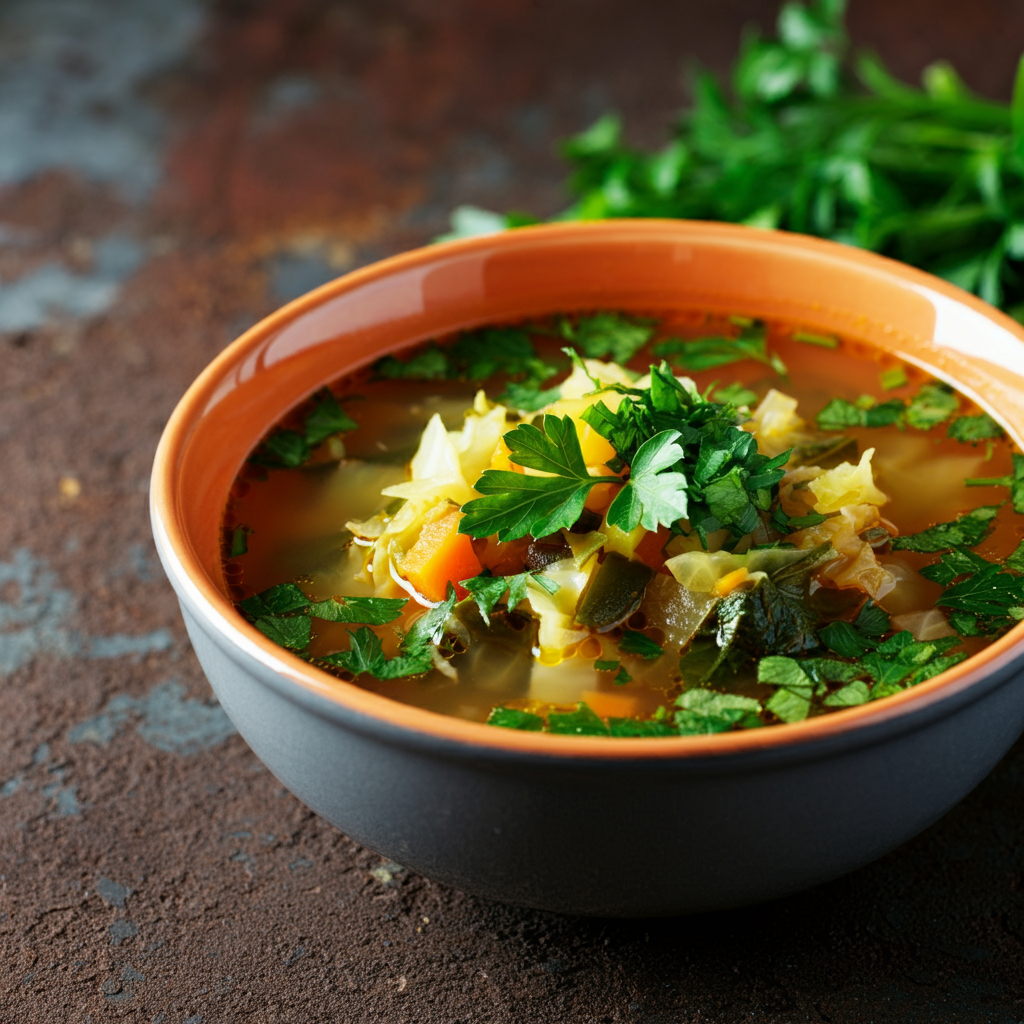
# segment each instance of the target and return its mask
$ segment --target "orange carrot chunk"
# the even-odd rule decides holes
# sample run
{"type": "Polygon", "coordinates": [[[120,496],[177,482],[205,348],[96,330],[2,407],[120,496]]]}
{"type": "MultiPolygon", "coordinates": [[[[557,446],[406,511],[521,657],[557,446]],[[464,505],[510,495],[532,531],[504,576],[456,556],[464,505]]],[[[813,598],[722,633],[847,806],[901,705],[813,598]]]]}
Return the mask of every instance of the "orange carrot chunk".
{"type": "Polygon", "coordinates": [[[444,601],[448,582],[453,582],[460,600],[467,595],[466,589],[458,585],[458,581],[479,575],[482,567],[469,536],[457,533],[462,511],[450,506],[425,523],[417,540],[405,555],[400,566],[401,574],[425,597],[432,601],[444,601]]]}

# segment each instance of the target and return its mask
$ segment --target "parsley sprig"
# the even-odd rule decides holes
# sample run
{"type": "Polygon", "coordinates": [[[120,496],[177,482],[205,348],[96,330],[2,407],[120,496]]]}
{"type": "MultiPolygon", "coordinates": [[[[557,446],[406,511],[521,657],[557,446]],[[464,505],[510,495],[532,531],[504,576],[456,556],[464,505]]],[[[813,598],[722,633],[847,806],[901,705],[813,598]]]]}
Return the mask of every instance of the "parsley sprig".
{"type": "Polygon", "coordinates": [[[622,483],[618,476],[591,476],[585,463],[574,423],[570,417],[548,415],[543,418],[543,430],[531,424],[521,424],[503,436],[512,462],[550,475],[536,476],[503,470],[485,470],[474,486],[484,497],[467,502],[462,508],[463,515],[458,532],[483,538],[497,533],[499,541],[515,540],[528,534],[540,537],[571,526],[579,519],[592,486],[603,483],[622,483]]]}
{"type": "MultiPolygon", "coordinates": [[[[897,81],[874,54],[851,52],[843,20],[844,0],[783,4],[774,39],[748,35],[731,75],[731,94],[708,72],[696,76],[692,107],[676,118],[664,147],[641,151],[626,143],[620,118],[610,113],[563,146],[573,172],[568,184],[575,202],[557,218],[588,220],[616,217],[674,217],[720,220],[808,233],[888,254],[938,274],[1017,315],[1024,315],[1024,160],[1024,68],[1010,104],[991,102],[971,93],[951,66],[941,61],[924,69],[921,89],[897,81]]],[[[534,218],[461,208],[452,215],[456,235],[498,230],[530,222],[534,218]]]]}

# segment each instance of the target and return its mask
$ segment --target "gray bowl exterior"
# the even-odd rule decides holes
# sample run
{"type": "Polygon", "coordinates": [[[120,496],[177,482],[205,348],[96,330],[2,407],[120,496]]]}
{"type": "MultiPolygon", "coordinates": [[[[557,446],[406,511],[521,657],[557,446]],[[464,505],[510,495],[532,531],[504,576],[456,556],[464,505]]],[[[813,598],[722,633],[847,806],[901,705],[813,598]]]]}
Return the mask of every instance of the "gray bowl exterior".
{"type": "Polygon", "coordinates": [[[946,698],[883,721],[814,741],[737,754],[627,760],[594,758],[560,759],[441,740],[350,711],[287,681],[219,633],[166,566],[178,593],[189,635],[218,698],[246,741],[280,781],[315,811],[360,843],[416,871],[465,891],[520,905],[574,914],[618,916],[670,915],[740,906],[785,895],[841,875],[883,855],[931,824],[981,781],[1024,728],[1024,653],[946,698]]]}

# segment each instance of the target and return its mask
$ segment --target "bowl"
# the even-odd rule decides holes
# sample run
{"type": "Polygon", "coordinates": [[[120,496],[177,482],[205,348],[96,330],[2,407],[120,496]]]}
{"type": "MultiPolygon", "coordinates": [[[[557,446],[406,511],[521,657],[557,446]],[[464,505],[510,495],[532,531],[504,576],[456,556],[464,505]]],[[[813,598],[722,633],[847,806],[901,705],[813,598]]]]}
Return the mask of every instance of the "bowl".
{"type": "Polygon", "coordinates": [[[426,339],[470,327],[573,309],[700,309],[797,320],[808,329],[860,337],[952,383],[1000,421],[1018,446],[1024,436],[1024,330],[1006,316],[946,282],[895,262],[845,246],[791,234],[696,222],[642,220],[542,226],[420,249],[359,269],[285,306],[234,341],[196,380],[172,415],[159,445],[152,477],[151,514],[158,552],[175,591],[196,653],[220,702],[254,752],[296,796],[355,840],[417,872],[468,892],[526,906],[576,914],[624,916],[670,915],[738,906],[791,893],[841,875],[891,850],[935,821],[983,779],[1024,728],[1024,624],[949,671],[894,697],[794,724],[708,736],[649,739],[568,737],[500,729],[420,710],[346,684],[287,653],[243,620],[228,598],[220,566],[220,517],[232,480],[254,444],[287,410],[331,379],[426,339]]]}

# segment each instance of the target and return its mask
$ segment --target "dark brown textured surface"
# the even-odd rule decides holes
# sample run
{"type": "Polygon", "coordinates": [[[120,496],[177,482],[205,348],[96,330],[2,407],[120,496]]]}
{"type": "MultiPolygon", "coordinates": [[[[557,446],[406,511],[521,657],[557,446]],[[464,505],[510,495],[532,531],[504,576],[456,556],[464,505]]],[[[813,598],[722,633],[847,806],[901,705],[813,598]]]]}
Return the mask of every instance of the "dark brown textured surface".
{"type": "MultiPolygon", "coordinates": [[[[474,900],[385,863],[303,809],[255,760],[211,701],[148,539],[146,492],[149,463],[164,419],[194,375],[232,336],[279,303],[345,268],[430,239],[457,202],[556,211],[562,171],[551,144],[612,105],[626,114],[635,138],[652,143],[685,95],[679,68],[686,57],[724,68],[745,22],[770,23],[776,3],[579,0],[318,3],[284,0],[205,7],[126,0],[60,5],[45,0],[14,0],[0,7],[0,298],[0,1021],[339,1022],[904,1022],[1012,1023],[1024,1020],[1024,754],[1020,743],[976,793],[922,837],[852,877],[774,905],[697,919],[629,922],[576,921],[474,900]]],[[[850,26],[908,78],[935,56],[949,57],[980,90],[1006,97],[1024,37],[1024,10],[1013,0],[854,1],[850,26]]],[[[685,863],[636,864],[641,872],[686,871],[685,863]]]]}

